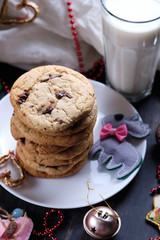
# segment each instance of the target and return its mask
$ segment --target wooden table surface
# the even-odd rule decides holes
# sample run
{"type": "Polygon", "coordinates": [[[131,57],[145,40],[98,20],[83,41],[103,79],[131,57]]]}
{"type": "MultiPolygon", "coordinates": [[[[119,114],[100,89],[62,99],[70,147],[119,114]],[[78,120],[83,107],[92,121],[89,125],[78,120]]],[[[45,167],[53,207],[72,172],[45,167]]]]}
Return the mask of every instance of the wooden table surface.
{"type": "MultiPolygon", "coordinates": [[[[116,236],[111,239],[116,240],[148,240],[151,238],[156,239],[160,234],[157,226],[145,221],[146,214],[153,209],[153,198],[157,193],[151,196],[150,192],[152,187],[158,188],[156,187],[160,185],[156,176],[156,171],[159,164],[160,166],[160,145],[156,144],[155,134],[157,126],[160,124],[160,72],[157,72],[155,79],[152,95],[134,105],[140,114],[144,122],[149,124],[151,129],[151,133],[147,140],[147,152],[144,161],[140,170],[134,179],[122,190],[114,196],[107,200],[107,201],[111,206],[119,215],[122,223],[120,231],[116,236]]],[[[73,209],[62,209],[64,216],[64,221],[60,228],[53,235],[59,240],[90,240],[92,239],[85,231],[83,227],[83,218],[87,211],[91,209],[90,205],[89,207],[73,209]]],[[[50,209],[31,204],[19,199],[11,194],[1,187],[0,188],[0,207],[5,209],[10,213],[17,207],[25,210],[34,223],[34,228],[38,231],[43,231],[42,222],[46,212],[50,210],[50,209]]],[[[11,87],[16,78],[21,75],[24,71],[1,63],[0,66],[0,77],[11,87]]],[[[36,237],[32,235],[30,239],[32,240],[41,239],[45,238],[36,237]]],[[[4,92],[0,92],[0,98],[4,97],[4,92]]],[[[103,201],[95,206],[105,205],[103,201]]]]}

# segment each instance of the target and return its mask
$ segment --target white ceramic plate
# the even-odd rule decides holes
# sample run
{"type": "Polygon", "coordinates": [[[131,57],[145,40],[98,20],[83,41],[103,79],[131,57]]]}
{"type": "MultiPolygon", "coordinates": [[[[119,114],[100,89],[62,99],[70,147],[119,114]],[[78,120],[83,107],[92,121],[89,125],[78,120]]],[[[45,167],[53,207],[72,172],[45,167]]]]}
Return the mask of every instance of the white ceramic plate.
{"type": "MultiPolygon", "coordinates": [[[[26,179],[23,185],[13,188],[7,187],[2,181],[1,184],[7,191],[21,199],[34,204],[45,207],[67,209],[88,206],[87,195],[88,191],[87,184],[87,178],[90,182],[90,186],[100,193],[104,199],[107,199],[114,195],[124,188],[136,175],[140,168],[137,169],[125,179],[121,180],[117,180],[115,177],[115,170],[111,171],[108,171],[104,168],[99,169],[97,161],[88,160],[84,167],[79,172],[72,176],[60,179],[44,179],[33,177],[27,175],[26,179]]],[[[98,141],[101,127],[101,119],[107,114],[111,114],[122,113],[126,115],[134,114],[136,111],[130,103],[122,96],[105,85],[101,83],[91,80],[95,91],[98,103],[98,118],[94,130],[94,141],[98,141]]],[[[8,153],[8,150],[15,150],[16,142],[11,135],[10,130],[10,120],[13,110],[10,103],[8,93],[0,102],[0,111],[1,115],[0,120],[0,156],[8,153]]],[[[136,148],[141,153],[143,160],[144,158],[146,150],[146,140],[141,140],[136,142],[132,142],[136,148]]],[[[95,204],[102,201],[102,197],[94,191],[91,191],[89,195],[89,200],[90,204],[95,204]]],[[[5,169],[9,167],[6,165],[5,169]]]]}

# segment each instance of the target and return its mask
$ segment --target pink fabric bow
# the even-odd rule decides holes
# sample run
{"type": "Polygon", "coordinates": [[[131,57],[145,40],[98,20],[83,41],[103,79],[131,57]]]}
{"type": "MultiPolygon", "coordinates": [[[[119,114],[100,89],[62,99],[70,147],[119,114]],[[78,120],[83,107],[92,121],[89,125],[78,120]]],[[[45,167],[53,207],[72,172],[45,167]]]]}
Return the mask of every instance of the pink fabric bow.
{"type": "Polygon", "coordinates": [[[110,136],[116,136],[116,137],[120,142],[124,140],[123,139],[127,137],[127,132],[128,134],[127,128],[125,124],[121,125],[117,128],[112,128],[112,125],[109,123],[105,125],[101,130],[100,135],[100,139],[102,140],[110,136]]]}

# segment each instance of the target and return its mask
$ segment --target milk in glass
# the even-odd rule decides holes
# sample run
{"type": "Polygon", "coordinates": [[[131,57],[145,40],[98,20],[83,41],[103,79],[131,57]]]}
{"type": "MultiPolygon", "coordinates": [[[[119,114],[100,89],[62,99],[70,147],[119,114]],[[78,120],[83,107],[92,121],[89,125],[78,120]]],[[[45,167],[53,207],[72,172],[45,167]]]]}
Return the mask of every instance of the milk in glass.
{"type": "Polygon", "coordinates": [[[137,101],[150,94],[151,93],[152,85],[160,55],[160,0],[101,0],[102,6],[103,31],[105,55],[107,78],[107,83],[115,89],[120,92],[130,100],[133,101],[137,101]]]}

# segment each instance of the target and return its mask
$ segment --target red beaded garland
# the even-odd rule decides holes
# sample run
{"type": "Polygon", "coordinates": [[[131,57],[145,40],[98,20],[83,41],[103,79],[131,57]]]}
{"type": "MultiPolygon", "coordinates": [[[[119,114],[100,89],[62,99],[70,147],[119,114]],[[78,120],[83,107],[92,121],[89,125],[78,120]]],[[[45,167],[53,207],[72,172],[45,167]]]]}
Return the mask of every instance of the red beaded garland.
{"type": "MultiPolygon", "coordinates": [[[[80,49],[80,45],[78,37],[78,33],[76,29],[75,21],[76,20],[72,19],[70,21],[72,33],[73,37],[74,36],[73,40],[74,40],[76,46],[79,46],[79,48],[76,48],[77,53],[77,57],[81,56],[83,54],[79,51],[80,49]]],[[[70,12],[69,17],[69,18],[73,18],[74,16],[72,12],[72,8],[71,6],[72,2],[71,1],[67,1],[68,10],[70,12]]],[[[81,66],[83,65],[79,66],[80,70],[81,74],[82,73],[84,72],[83,67],[85,65],[81,66]]],[[[79,59],[78,57],[78,60],[80,63],[79,59]]],[[[82,59],[81,60],[82,62],[82,59]]]]}
{"type": "MultiPolygon", "coordinates": [[[[157,192],[160,193],[160,186],[156,187],[158,188],[153,188],[155,187],[151,188],[151,194],[153,194],[157,192]]],[[[160,182],[160,165],[157,167],[156,176],[160,182]]],[[[156,240],[157,240],[157,239],[156,238],[156,240]]],[[[159,240],[160,240],[160,239],[159,238],[159,240]]]]}
{"type": "Polygon", "coordinates": [[[101,77],[101,76],[104,71],[104,64],[102,60],[98,60],[97,63],[95,63],[93,68],[87,73],[85,73],[84,69],[84,65],[83,60],[82,53],[78,36],[77,26],[76,28],[75,22],[74,15],[73,15],[71,6],[72,2],[71,1],[67,1],[68,11],[70,12],[69,17],[71,19],[70,22],[71,26],[72,34],[74,37],[73,39],[76,47],[76,49],[75,49],[77,53],[76,53],[79,64],[79,69],[80,73],[84,74],[87,77],[89,77],[96,80],[96,79],[101,77]]]}
{"type": "MultiPolygon", "coordinates": [[[[153,188],[155,187],[151,188],[151,194],[155,194],[156,192],[160,193],[160,186],[156,187],[158,188],[153,188]]],[[[159,181],[160,179],[160,164],[157,168],[156,175],[158,178],[159,181]]],[[[151,238],[148,240],[160,240],[160,237],[155,237],[157,238],[151,238]]]]}
{"type": "Polygon", "coordinates": [[[56,229],[58,229],[63,222],[64,216],[61,210],[50,209],[52,210],[48,211],[47,210],[45,217],[43,219],[43,225],[45,228],[44,232],[36,232],[36,230],[34,230],[32,231],[33,235],[35,235],[39,237],[46,236],[47,236],[53,240],[57,240],[58,239],[54,237],[53,234],[56,229]],[[48,223],[49,217],[53,214],[55,214],[56,212],[59,216],[59,218],[56,224],[50,228],[48,227],[48,223]]]}
{"type": "Polygon", "coordinates": [[[2,85],[6,93],[9,93],[10,92],[8,87],[5,81],[3,81],[0,77],[0,82],[2,85]]]}

